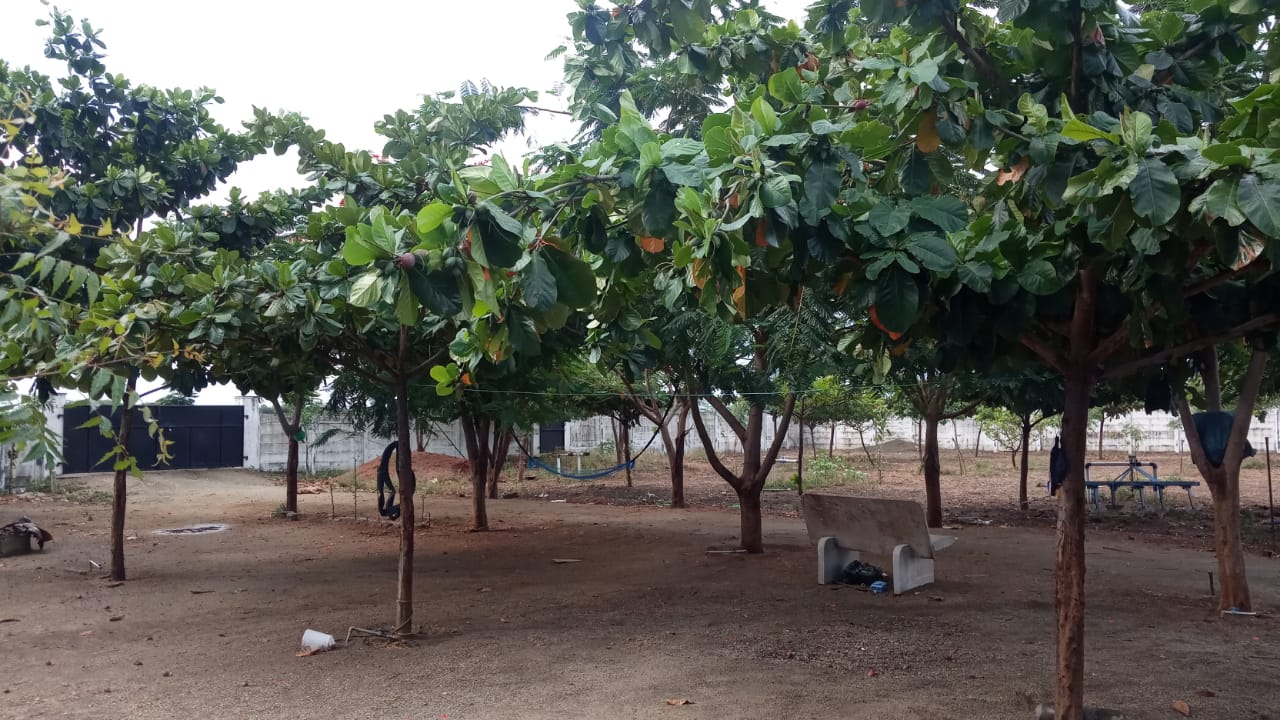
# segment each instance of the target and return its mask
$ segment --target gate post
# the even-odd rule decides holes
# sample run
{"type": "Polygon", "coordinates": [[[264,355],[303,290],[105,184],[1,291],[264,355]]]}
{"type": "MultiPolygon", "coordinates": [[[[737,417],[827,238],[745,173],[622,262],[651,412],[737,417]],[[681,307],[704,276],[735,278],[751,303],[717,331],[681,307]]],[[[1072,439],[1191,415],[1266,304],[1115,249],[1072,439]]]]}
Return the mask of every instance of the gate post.
{"type": "Polygon", "coordinates": [[[237,397],[243,407],[244,416],[243,433],[243,467],[261,471],[261,440],[260,413],[261,397],[251,395],[237,397]]]}

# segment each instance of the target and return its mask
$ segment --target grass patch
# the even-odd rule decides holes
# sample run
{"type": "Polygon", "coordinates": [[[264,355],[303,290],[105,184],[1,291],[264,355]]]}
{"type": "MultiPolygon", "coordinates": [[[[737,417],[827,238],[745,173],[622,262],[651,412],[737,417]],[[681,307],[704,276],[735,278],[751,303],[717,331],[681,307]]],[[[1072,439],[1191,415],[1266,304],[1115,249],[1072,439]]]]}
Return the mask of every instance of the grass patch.
{"type": "MultiPolygon", "coordinates": [[[[818,457],[807,459],[804,466],[804,484],[806,489],[813,489],[854,485],[867,481],[868,477],[867,473],[855,467],[854,463],[844,457],[820,455],[818,457]]],[[[793,473],[785,479],[776,479],[766,482],[765,489],[774,490],[795,489],[797,485],[797,475],[793,473]]]]}
{"type": "Polygon", "coordinates": [[[1246,470],[1264,470],[1266,467],[1265,459],[1256,457],[1248,458],[1243,461],[1241,467],[1246,470]]]}

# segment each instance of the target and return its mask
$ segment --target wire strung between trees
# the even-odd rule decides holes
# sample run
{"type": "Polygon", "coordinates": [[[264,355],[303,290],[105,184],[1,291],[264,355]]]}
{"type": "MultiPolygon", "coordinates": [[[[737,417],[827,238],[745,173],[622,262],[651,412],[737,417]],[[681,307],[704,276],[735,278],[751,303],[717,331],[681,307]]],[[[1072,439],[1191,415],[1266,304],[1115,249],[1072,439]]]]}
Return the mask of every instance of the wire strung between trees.
{"type": "Polygon", "coordinates": [[[652,445],[665,425],[675,404],[675,397],[672,397],[661,419],[650,439],[642,448],[640,452],[635,455],[628,461],[603,470],[581,475],[566,473],[551,467],[534,456],[520,441],[518,435],[513,435],[513,440],[528,460],[530,467],[538,467],[557,476],[575,480],[588,480],[602,478],[616,473],[625,469],[629,470],[634,469],[636,462],[652,445]]]}

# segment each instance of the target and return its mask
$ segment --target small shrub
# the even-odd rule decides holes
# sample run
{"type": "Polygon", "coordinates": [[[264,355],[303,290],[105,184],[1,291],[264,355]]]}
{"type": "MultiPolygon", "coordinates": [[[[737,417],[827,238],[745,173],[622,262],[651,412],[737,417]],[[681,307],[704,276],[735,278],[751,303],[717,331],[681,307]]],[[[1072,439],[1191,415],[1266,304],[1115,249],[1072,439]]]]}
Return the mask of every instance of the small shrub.
{"type": "Polygon", "coordinates": [[[1265,459],[1256,457],[1248,458],[1244,460],[1241,467],[1246,470],[1262,470],[1266,468],[1266,464],[1265,459]]]}

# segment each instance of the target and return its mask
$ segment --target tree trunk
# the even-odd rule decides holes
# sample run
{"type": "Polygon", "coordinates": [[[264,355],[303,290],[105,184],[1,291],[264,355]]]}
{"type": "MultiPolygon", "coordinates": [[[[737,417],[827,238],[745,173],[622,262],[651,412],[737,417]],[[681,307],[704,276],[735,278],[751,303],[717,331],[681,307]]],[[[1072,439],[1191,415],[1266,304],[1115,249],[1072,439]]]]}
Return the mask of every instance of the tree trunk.
{"type": "Polygon", "coordinates": [[[1104,460],[1104,431],[1106,418],[1105,414],[1101,414],[1099,420],[1098,443],[1097,451],[1099,460],[1104,460]]]}
{"type": "Polygon", "coordinates": [[[926,520],[929,528],[941,528],[943,520],[940,487],[940,454],[938,438],[938,428],[940,420],[937,414],[929,413],[923,418],[924,432],[923,467],[926,495],[926,520]]]}
{"type": "Polygon", "coordinates": [[[799,429],[798,456],[797,461],[797,474],[796,478],[798,495],[803,495],[804,491],[803,477],[804,461],[804,433],[805,427],[802,420],[799,429]]]}
{"type": "Polygon", "coordinates": [[[869,462],[873,466],[875,466],[875,461],[868,448],[865,442],[864,431],[860,425],[857,430],[859,438],[860,444],[869,462]]]}
{"type": "Polygon", "coordinates": [[[633,487],[633,476],[631,466],[631,445],[630,428],[628,424],[622,423],[620,429],[620,433],[622,441],[623,458],[621,462],[624,464],[624,468],[626,487],[630,488],[633,487]]]}
{"type": "Polygon", "coordinates": [[[1019,488],[1019,508],[1024,511],[1029,509],[1028,487],[1029,467],[1029,444],[1032,427],[1029,416],[1022,416],[1021,462],[1019,488]]]}
{"type": "MultiPolygon", "coordinates": [[[[110,576],[113,581],[123,581],[127,580],[124,551],[124,530],[127,496],[127,467],[117,467],[114,474],[111,537],[111,559],[110,576]]],[[[131,434],[134,409],[132,400],[136,387],[137,373],[131,372],[127,381],[125,398],[122,406],[120,425],[117,437],[116,463],[123,464],[129,457],[128,446],[131,434]]]]}
{"type": "MultiPolygon", "coordinates": [[[[393,631],[398,634],[413,634],[413,587],[415,514],[414,495],[416,488],[416,479],[412,470],[411,428],[409,416],[409,390],[407,377],[400,375],[395,379],[396,421],[398,449],[396,456],[396,470],[400,484],[399,488],[401,515],[400,549],[398,575],[397,623],[393,631]]],[[[402,327],[400,342],[401,368],[407,356],[407,328],[402,327]]]]}
{"type": "Polygon", "coordinates": [[[923,462],[925,457],[925,453],[923,439],[923,420],[918,419],[913,420],[916,432],[916,438],[917,452],[920,460],[923,462]]]}
{"type": "Polygon", "coordinates": [[[288,445],[288,452],[286,468],[286,490],[285,511],[296,513],[298,505],[299,442],[296,435],[290,435],[288,445]]]}
{"type": "Polygon", "coordinates": [[[828,457],[834,457],[834,449],[835,441],[838,425],[837,423],[832,423],[828,452],[828,457]]]}
{"type": "Polygon", "coordinates": [[[974,450],[974,456],[975,458],[979,457],[981,441],[982,429],[980,424],[977,427],[974,450]]]}
{"type": "Polygon", "coordinates": [[[737,492],[740,508],[740,537],[741,547],[749,553],[756,554],[764,552],[762,527],[762,517],[761,496],[763,484],[752,483],[737,492]]]}
{"type": "MultiPolygon", "coordinates": [[[[1185,395],[1179,394],[1176,398],[1191,457],[1212,495],[1214,507],[1214,544],[1220,582],[1219,609],[1250,611],[1252,607],[1240,535],[1239,473],[1250,424],[1268,358],[1266,351],[1254,350],[1239,395],[1231,433],[1221,467],[1214,467],[1208,459],[1185,395]]],[[[1215,353],[1214,359],[1204,358],[1207,404],[1220,403],[1220,384],[1215,353]]]]}
{"type": "Polygon", "coordinates": [[[1233,609],[1250,612],[1252,607],[1240,535],[1240,510],[1238,468],[1235,473],[1222,469],[1223,480],[1219,490],[1215,491],[1213,484],[1209,485],[1213,497],[1214,515],[1214,543],[1219,579],[1219,610],[1233,609]]]}
{"type": "Polygon", "coordinates": [[[496,437],[495,445],[491,454],[488,481],[488,497],[496,500],[499,496],[499,485],[502,472],[508,457],[515,432],[514,428],[509,428],[499,433],[495,433],[496,437]]]}
{"type": "Polygon", "coordinates": [[[659,432],[668,459],[672,491],[671,508],[686,508],[684,492],[684,461],[686,437],[689,408],[687,404],[682,403],[681,409],[677,419],[676,436],[673,437],[669,427],[664,422],[659,425],[659,432]]]}
{"type": "Polygon", "coordinates": [[[487,494],[487,476],[489,464],[489,423],[486,418],[476,417],[465,411],[461,418],[467,450],[472,483],[473,531],[488,531],[486,498],[487,494]]]}
{"type": "Polygon", "coordinates": [[[1063,449],[1069,465],[1068,472],[1059,491],[1055,585],[1057,628],[1056,705],[1060,718],[1079,718],[1083,715],[1084,679],[1084,601],[1085,555],[1084,551],[1085,503],[1084,468],[1086,453],[1089,399],[1093,381],[1087,368],[1069,368],[1073,371],[1066,376],[1066,393],[1062,426],[1063,449]]]}

